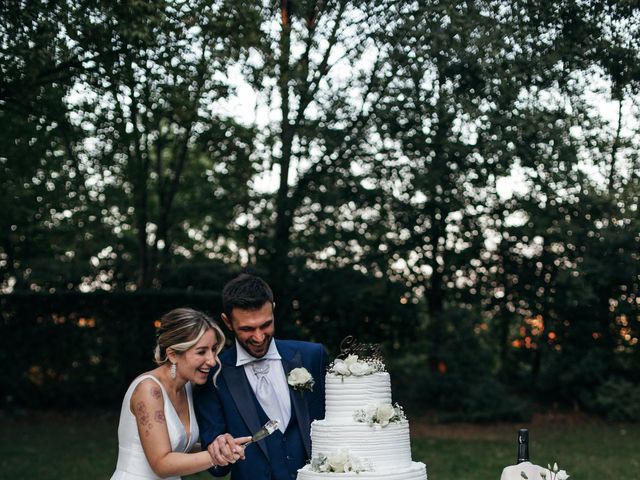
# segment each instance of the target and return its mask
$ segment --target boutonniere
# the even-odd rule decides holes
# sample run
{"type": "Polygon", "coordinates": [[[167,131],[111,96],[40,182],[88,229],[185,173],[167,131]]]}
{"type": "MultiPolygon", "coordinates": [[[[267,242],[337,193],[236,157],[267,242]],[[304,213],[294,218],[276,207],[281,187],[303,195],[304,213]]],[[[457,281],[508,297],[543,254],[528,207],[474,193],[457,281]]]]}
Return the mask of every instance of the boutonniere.
{"type": "Polygon", "coordinates": [[[296,390],[302,391],[307,390],[312,391],[314,386],[315,382],[311,374],[303,367],[295,368],[288,374],[287,381],[290,386],[296,390]]]}

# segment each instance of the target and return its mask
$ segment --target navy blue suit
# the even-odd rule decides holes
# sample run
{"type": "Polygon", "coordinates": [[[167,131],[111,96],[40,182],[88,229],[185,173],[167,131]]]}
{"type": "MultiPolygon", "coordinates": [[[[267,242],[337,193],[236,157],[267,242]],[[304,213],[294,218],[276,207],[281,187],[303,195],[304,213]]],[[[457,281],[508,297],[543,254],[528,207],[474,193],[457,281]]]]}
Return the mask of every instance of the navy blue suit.
{"type": "MultiPolygon", "coordinates": [[[[289,389],[292,408],[290,421],[284,434],[278,430],[264,440],[249,445],[245,451],[246,459],[227,467],[213,468],[209,470],[214,476],[225,476],[230,470],[232,480],[295,480],[297,470],[305,464],[311,455],[310,425],[313,420],[325,418],[325,376],[327,364],[327,358],[323,345],[298,341],[274,340],[281,357],[286,376],[293,368],[304,367],[309,371],[315,381],[313,391],[289,389]]],[[[236,345],[220,354],[222,370],[217,380],[217,389],[210,379],[205,384],[194,389],[194,403],[203,447],[210,444],[219,434],[229,433],[234,437],[250,436],[269,420],[256,398],[245,374],[244,366],[236,367],[236,345]]]]}

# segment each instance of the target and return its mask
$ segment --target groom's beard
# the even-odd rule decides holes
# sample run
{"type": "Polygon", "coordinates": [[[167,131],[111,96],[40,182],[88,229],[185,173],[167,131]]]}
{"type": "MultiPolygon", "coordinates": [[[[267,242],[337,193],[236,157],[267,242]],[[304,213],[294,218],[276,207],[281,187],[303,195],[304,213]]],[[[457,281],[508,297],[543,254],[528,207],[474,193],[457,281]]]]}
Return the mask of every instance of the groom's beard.
{"type": "Polygon", "coordinates": [[[271,341],[273,340],[273,336],[265,336],[264,341],[259,345],[254,344],[251,340],[247,341],[237,340],[240,344],[249,354],[255,358],[261,358],[265,356],[268,351],[270,346],[271,341]]]}

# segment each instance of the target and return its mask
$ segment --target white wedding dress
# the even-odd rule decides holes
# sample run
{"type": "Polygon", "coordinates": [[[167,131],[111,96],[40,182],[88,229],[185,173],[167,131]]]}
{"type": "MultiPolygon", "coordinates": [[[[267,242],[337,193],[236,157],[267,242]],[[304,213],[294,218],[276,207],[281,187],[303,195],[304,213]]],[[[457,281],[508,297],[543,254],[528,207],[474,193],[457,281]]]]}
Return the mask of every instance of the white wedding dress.
{"type": "MultiPolygon", "coordinates": [[[[110,480],[163,480],[152,471],[142,448],[135,417],[130,410],[130,402],[132,394],[136,387],[142,380],[150,378],[160,385],[163,394],[164,404],[164,412],[171,445],[173,452],[190,452],[199,438],[199,431],[193,408],[192,388],[190,382],[185,385],[188,403],[190,432],[187,434],[183,425],[164,388],[157,378],[148,374],[136,378],[129,387],[125,395],[122,405],[118,430],[119,451],[116,470],[110,480]]],[[[165,477],[171,480],[179,480],[181,477],[165,477]]]]}

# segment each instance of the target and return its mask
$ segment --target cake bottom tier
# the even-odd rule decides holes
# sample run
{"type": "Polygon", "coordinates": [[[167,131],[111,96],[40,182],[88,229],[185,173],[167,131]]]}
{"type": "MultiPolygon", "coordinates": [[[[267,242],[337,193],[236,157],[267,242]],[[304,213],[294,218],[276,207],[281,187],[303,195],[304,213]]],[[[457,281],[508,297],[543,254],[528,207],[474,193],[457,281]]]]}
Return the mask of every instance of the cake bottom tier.
{"type": "Polygon", "coordinates": [[[411,462],[410,466],[405,468],[397,469],[390,471],[383,471],[379,472],[371,471],[356,473],[322,473],[310,471],[309,464],[298,471],[297,480],[339,480],[346,479],[369,480],[427,480],[426,464],[419,462],[411,462]]]}

